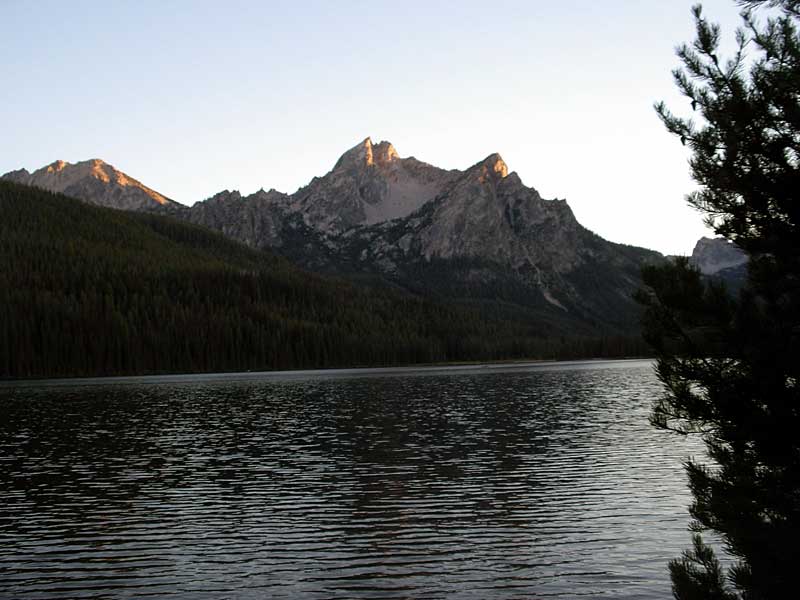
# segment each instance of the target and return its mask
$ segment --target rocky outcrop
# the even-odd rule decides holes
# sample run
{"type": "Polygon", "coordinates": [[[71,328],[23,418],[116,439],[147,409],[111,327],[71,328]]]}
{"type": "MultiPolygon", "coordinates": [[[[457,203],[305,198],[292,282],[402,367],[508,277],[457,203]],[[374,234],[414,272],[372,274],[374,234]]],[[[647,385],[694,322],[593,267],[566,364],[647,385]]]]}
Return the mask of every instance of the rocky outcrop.
{"type": "Polygon", "coordinates": [[[93,159],[72,164],[59,160],[31,173],[24,169],[17,170],[3,175],[3,179],[60,193],[97,205],[126,210],[145,210],[174,203],[169,199],[99,159],[93,159]]]}
{"type": "Polygon", "coordinates": [[[399,255],[414,256],[424,260],[463,258],[481,258],[517,269],[541,265],[558,272],[567,272],[574,267],[579,245],[577,237],[580,227],[564,200],[543,200],[535,189],[525,187],[516,173],[509,174],[506,164],[499,155],[493,154],[459,175],[434,199],[410,215],[383,227],[363,227],[347,237],[353,238],[366,237],[374,241],[379,232],[401,230],[402,237],[388,244],[374,243],[365,250],[365,260],[382,255],[389,249],[399,255]]]}
{"type": "Polygon", "coordinates": [[[460,174],[456,171],[448,171],[431,166],[414,158],[401,159],[393,146],[385,141],[375,144],[368,138],[343,154],[329,173],[312,181],[292,195],[291,209],[301,214],[307,224],[322,232],[337,234],[357,225],[378,223],[409,215],[442,192],[445,187],[460,174]]]}
{"type": "Polygon", "coordinates": [[[696,243],[689,262],[706,275],[714,275],[723,270],[739,267],[747,263],[747,256],[742,250],[724,238],[713,238],[703,237],[696,243]]]}
{"type": "Polygon", "coordinates": [[[190,208],[182,207],[173,208],[167,212],[184,220],[220,231],[225,235],[255,248],[278,248],[284,244],[282,231],[288,216],[287,207],[289,196],[274,190],[264,191],[263,189],[249,196],[243,196],[237,191],[223,191],[206,200],[197,203],[190,208]]]}

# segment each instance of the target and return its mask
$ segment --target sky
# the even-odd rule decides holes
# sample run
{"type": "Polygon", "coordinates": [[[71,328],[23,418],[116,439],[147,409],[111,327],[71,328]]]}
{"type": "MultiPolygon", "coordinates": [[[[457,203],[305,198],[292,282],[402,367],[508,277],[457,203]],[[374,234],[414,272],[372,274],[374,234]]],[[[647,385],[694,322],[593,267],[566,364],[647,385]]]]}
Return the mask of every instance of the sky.
{"type": "MultiPolygon", "coordinates": [[[[440,167],[464,169],[497,151],[524,182],[546,198],[566,199],[580,223],[608,240],[651,248],[668,254],[690,254],[699,236],[713,235],[683,197],[695,187],[688,173],[688,151],[662,127],[652,104],[662,99],[678,114],[688,114],[688,102],[677,92],[670,72],[679,65],[674,47],[693,38],[692,0],[426,1],[345,0],[296,2],[171,0],[102,3],[0,0],[0,173],[24,167],[31,171],[59,159],[73,162],[99,157],[164,195],[188,205],[228,188],[247,194],[270,187],[290,193],[330,170],[341,154],[365,138],[391,141],[402,157],[412,156],[440,167]]],[[[733,0],[703,1],[705,16],[721,25],[728,41],[741,21],[733,0]]]]}

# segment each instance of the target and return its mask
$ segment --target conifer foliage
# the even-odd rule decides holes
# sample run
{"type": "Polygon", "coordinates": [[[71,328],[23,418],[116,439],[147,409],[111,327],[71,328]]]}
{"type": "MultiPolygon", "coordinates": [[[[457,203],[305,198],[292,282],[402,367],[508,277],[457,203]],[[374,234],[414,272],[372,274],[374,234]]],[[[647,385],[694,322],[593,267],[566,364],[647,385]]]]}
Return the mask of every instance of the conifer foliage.
{"type": "Polygon", "coordinates": [[[704,436],[710,462],[690,460],[686,468],[694,501],[690,508],[694,546],[669,565],[676,598],[763,599],[795,597],[800,536],[800,239],[800,58],[800,3],[795,0],[755,1],[741,2],[743,26],[736,34],[738,49],[728,61],[719,56],[720,28],[706,20],[699,6],[695,8],[696,40],[677,49],[684,66],[675,72],[676,83],[693,110],[691,119],[674,115],[663,103],[655,106],[667,129],[691,150],[690,168],[700,190],[688,196],[688,202],[703,213],[708,225],[749,254],[748,282],[736,299],[717,284],[706,283],[684,260],[671,266],[646,268],[642,274],[648,288],[638,295],[645,308],[645,336],[659,354],[657,371],[666,392],[655,404],[651,419],[657,427],[704,436]],[[707,531],[720,540],[730,560],[724,567],[700,535],[707,531]]]}

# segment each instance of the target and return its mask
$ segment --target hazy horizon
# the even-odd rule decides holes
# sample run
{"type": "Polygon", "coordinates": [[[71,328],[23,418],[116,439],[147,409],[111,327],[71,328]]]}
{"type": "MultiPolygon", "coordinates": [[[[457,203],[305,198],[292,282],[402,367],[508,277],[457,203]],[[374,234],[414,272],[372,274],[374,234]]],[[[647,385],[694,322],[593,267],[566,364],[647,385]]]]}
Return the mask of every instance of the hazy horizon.
{"type": "MultiPolygon", "coordinates": [[[[189,205],[228,188],[249,194],[263,187],[290,193],[331,169],[339,155],[365,138],[390,141],[402,157],[412,156],[442,168],[463,170],[495,152],[544,198],[565,198],[581,224],[610,241],[646,247],[670,254],[688,254],[699,237],[712,234],[682,198],[694,188],[688,173],[688,151],[662,127],[651,105],[662,98],[679,113],[688,109],[672,83],[671,69],[678,65],[674,47],[693,38],[691,0],[664,5],[620,0],[599,5],[575,1],[552,6],[527,2],[463,3],[454,8],[446,3],[308,2],[296,7],[272,3],[233,3],[224,10],[209,2],[115,4],[100,12],[84,1],[71,4],[9,2],[0,7],[0,43],[4,81],[3,104],[6,143],[0,150],[0,173],[22,168],[34,170],[61,158],[71,163],[98,157],[174,200],[189,205]]],[[[704,2],[707,18],[720,23],[729,42],[739,21],[734,3],[704,2]]]]}

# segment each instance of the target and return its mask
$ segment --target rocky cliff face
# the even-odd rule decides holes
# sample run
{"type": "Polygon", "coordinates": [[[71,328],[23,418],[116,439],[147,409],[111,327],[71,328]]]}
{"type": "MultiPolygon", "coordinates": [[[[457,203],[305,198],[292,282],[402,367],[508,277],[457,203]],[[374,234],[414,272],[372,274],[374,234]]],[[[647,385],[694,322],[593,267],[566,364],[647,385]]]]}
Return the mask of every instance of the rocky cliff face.
{"type": "Polygon", "coordinates": [[[738,267],[747,263],[747,255],[736,246],[723,238],[713,238],[703,237],[697,242],[689,261],[705,275],[714,275],[723,270],[738,267]]]}
{"type": "Polygon", "coordinates": [[[631,296],[640,283],[639,270],[643,263],[664,260],[658,253],[607,242],[582,227],[564,200],[544,200],[535,189],[526,187],[516,173],[510,173],[502,157],[493,154],[465,171],[455,173],[437,196],[407,216],[374,224],[357,226],[334,238],[336,260],[356,272],[372,272],[421,292],[433,290],[450,297],[502,300],[553,318],[598,325],[605,324],[621,330],[635,327],[637,309],[631,296]]]}
{"type": "Polygon", "coordinates": [[[279,247],[283,245],[282,228],[288,217],[287,207],[289,196],[274,190],[265,191],[261,190],[251,195],[243,197],[238,191],[225,190],[204,201],[197,203],[190,208],[180,206],[167,209],[168,213],[193,223],[200,224],[219,231],[228,236],[255,248],[279,247]]]}
{"type": "Polygon", "coordinates": [[[369,240],[362,254],[362,261],[401,261],[408,257],[426,261],[461,258],[481,259],[505,265],[513,269],[522,269],[542,267],[557,272],[568,272],[575,266],[579,244],[578,234],[581,229],[565,201],[542,199],[536,190],[524,186],[515,172],[510,174],[500,155],[494,154],[451,179],[439,195],[408,216],[373,226],[363,226],[343,237],[349,240],[356,239],[369,240]]]}
{"type": "Polygon", "coordinates": [[[412,158],[401,159],[391,143],[385,141],[375,144],[368,138],[343,154],[330,172],[297,191],[292,197],[291,209],[301,214],[307,224],[323,232],[337,234],[357,225],[378,223],[408,215],[438,195],[458,175],[458,171],[445,171],[412,158]]]}
{"type": "Polygon", "coordinates": [[[72,164],[59,160],[30,174],[25,168],[7,173],[1,177],[11,181],[69,195],[92,204],[126,210],[144,210],[175,203],[110,165],[99,159],[93,159],[72,164]]]}

